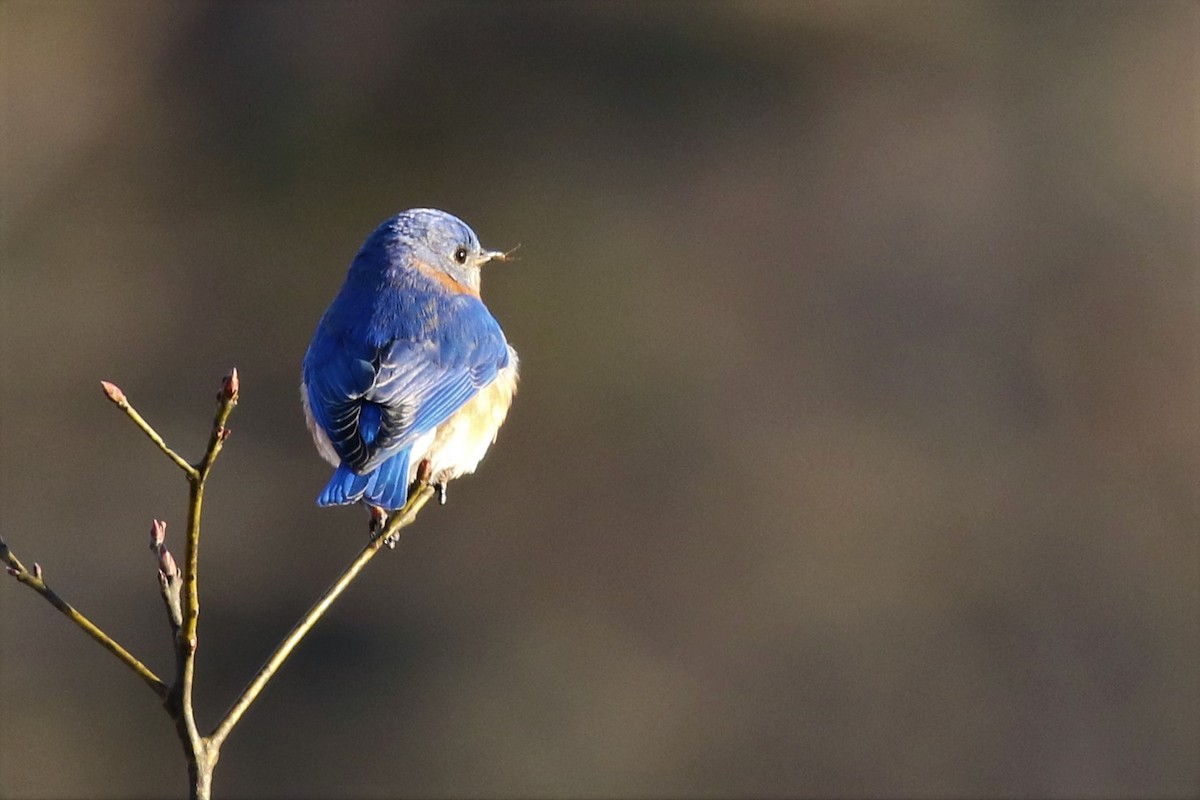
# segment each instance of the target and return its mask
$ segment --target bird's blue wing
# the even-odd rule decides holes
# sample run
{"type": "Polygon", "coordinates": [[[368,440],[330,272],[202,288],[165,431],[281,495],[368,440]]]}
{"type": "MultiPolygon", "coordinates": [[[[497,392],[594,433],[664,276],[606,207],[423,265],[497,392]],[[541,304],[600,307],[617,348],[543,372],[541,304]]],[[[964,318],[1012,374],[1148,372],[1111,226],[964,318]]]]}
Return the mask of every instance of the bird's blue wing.
{"type": "Polygon", "coordinates": [[[410,445],[416,438],[440,425],[481,389],[493,381],[509,360],[507,343],[498,325],[480,302],[463,305],[462,313],[450,320],[444,319],[438,336],[430,341],[394,341],[379,360],[375,382],[363,398],[384,408],[372,457],[377,458],[410,445]]]}
{"type": "Polygon", "coordinates": [[[308,394],[308,404],[314,419],[324,430],[339,459],[355,467],[366,462],[368,441],[362,437],[362,407],[362,398],[377,377],[373,362],[377,352],[366,343],[351,344],[346,336],[335,336],[322,325],[305,355],[304,370],[305,389],[308,394]]]}
{"type": "Polygon", "coordinates": [[[363,341],[348,342],[345,337],[327,336],[320,344],[314,343],[305,362],[305,379],[313,415],[323,428],[340,458],[358,474],[365,474],[447,419],[481,388],[491,382],[508,362],[507,343],[496,321],[478,299],[462,296],[449,299],[437,309],[437,325],[371,346],[363,341]]]}

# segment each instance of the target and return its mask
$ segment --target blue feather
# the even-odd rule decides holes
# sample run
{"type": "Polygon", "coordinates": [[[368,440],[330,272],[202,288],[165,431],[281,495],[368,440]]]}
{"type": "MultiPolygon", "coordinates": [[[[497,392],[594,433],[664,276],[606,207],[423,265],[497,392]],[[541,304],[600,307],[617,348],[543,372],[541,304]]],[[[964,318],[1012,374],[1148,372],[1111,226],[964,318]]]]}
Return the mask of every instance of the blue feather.
{"type": "Polygon", "coordinates": [[[344,505],[365,501],[381,508],[392,510],[402,508],[407,500],[410,450],[407,449],[384,461],[378,468],[365,474],[358,474],[345,464],[340,465],[317,499],[318,506],[344,505]]]}
{"type": "Polygon", "coordinates": [[[391,510],[402,508],[407,500],[409,463],[411,450],[406,449],[386,460],[373,472],[363,495],[363,499],[378,507],[391,510]]]}
{"type": "Polygon", "coordinates": [[[343,505],[353,503],[361,499],[368,481],[368,476],[359,475],[346,465],[342,464],[335,471],[333,475],[318,497],[318,506],[343,505]]]}

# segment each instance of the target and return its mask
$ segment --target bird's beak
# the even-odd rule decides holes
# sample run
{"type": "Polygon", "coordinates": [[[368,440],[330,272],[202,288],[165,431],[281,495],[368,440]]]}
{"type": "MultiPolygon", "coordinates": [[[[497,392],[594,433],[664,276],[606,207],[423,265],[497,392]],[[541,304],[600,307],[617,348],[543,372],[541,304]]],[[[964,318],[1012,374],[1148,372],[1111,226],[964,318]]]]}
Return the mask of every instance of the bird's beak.
{"type": "Polygon", "coordinates": [[[517,246],[508,251],[486,251],[482,254],[484,255],[483,263],[494,260],[497,261],[505,261],[514,260],[512,254],[521,246],[517,244],[517,246]]]}

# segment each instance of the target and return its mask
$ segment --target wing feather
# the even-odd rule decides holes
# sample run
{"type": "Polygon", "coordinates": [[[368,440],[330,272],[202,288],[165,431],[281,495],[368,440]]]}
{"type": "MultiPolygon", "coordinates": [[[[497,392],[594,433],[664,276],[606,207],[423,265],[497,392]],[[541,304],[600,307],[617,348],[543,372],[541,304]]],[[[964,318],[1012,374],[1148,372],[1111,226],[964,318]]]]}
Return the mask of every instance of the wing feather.
{"type": "Polygon", "coordinates": [[[358,352],[349,351],[344,345],[311,354],[305,365],[306,383],[314,417],[325,430],[337,455],[358,474],[365,474],[410,445],[423,434],[437,427],[498,375],[508,362],[508,346],[498,325],[478,299],[461,296],[447,299],[438,307],[437,328],[426,328],[421,335],[390,339],[373,348],[365,346],[358,352]]]}

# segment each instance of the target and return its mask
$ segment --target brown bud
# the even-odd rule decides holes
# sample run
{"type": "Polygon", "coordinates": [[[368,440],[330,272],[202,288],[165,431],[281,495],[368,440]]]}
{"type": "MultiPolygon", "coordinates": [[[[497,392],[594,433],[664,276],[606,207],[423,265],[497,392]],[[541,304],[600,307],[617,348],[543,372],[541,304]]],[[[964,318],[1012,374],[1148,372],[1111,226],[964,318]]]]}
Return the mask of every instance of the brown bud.
{"type": "Polygon", "coordinates": [[[101,381],[102,387],[107,397],[113,402],[119,405],[126,403],[127,399],[125,394],[119,387],[112,383],[107,381],[101,381]]]}

